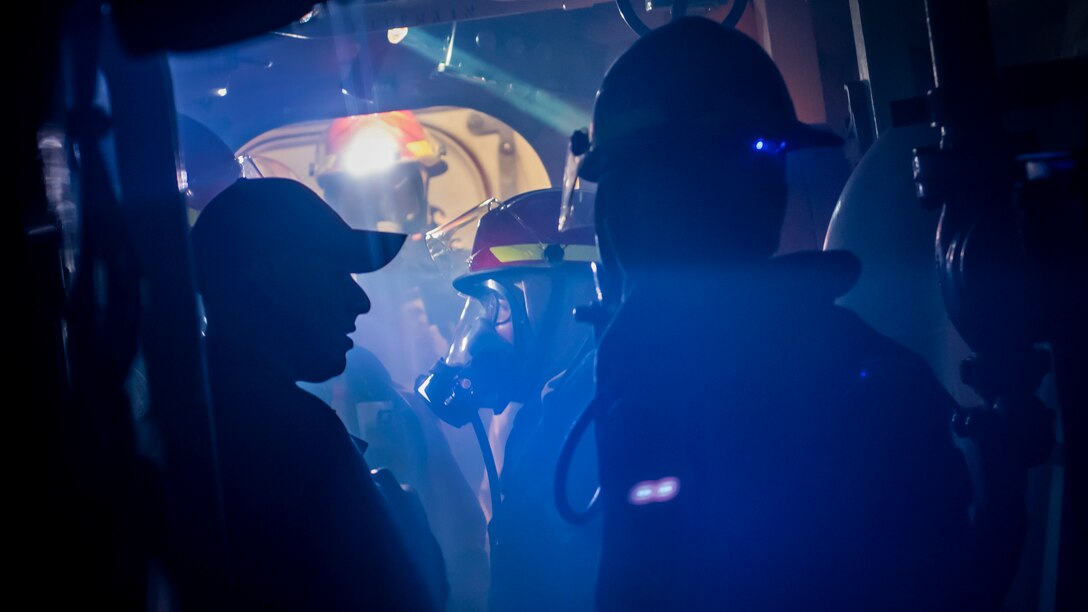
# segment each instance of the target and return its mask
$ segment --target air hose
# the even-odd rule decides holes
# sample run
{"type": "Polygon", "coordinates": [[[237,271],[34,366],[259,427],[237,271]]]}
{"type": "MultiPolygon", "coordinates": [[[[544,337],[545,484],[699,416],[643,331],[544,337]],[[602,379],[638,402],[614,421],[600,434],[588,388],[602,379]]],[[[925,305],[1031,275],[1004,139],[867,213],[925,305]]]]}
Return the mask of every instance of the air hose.
{"type": "Polygon", "coordinates": [[[571,524],[578,525],[584,524],[591,520],[597,512],[599,507],[598,500],[600,493],[600,486],[598,486],[586,508],[580,511],[573,508],[567,495],[567,486],[570,467],[574,453],[582,437],[599,412],[605,402],[595,398],[585,409],[572,426],[565,439],[558,458],[554,483],[554,495],[558,511],[561,517],[571,524]]]}
{"type": "Polygon", "coordinates": [[[485,467],[490,492],[492,516],[494,517],[498,510],[501,500],[501,486],[493,452],[481,418],[478,412],[472,416],[471,423],[479,444],[485,467]]]}

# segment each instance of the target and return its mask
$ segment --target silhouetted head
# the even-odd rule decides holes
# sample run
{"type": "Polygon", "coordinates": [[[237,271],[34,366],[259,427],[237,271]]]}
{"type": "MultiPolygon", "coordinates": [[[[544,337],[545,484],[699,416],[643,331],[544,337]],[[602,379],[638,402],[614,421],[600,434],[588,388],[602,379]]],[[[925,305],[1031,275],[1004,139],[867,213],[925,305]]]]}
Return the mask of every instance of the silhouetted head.
{"type": "Polygon", "coordinates": [[[348,334],[354,330],[356,317],[370,309],[370,301],[351,274],[378,270],[394,257],[405,240],[403,235],[352,229],[317,195],[300,183],[285,179],[240,179],[209,202],[197,220],[191,234],[198,285],[203,298],[210,335],[228,338],[286,366],[293,379],[318,383],[344,371],[346,352],[353,346],[348,334]]]}
{"type": "Polygon", "coordinates": [[[612,249],[627,273],[649,265],[685,265],[766,258],[776,251],[786,203],[785,152],[802,147],[840,144],[840,139],[799,122],[781,74],[763,49],[744,34],[703,18],[686,17],[658,28],[634,43],[610,68],[597,95],[587,150],[578,173],[583,180],[598,181],[596,217],[602,248],[612,249]]]}

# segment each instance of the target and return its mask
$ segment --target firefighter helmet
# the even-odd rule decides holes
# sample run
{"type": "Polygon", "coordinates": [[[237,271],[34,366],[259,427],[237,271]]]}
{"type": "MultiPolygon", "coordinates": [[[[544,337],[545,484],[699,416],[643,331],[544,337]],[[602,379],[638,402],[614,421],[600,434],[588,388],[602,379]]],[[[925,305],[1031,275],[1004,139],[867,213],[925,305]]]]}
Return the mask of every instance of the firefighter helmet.
{"type": "Polygon", "coordinates": [[[578,349],[587,330],[580,333],[572,309],[593,298],[592,264],[599,260],[592,226],[562,232],[557,229],[561,189],[547,189],[523,193],[501,204],[491,199],[427,234],[428,245],[436,262],[455,275],[454,287],[468,296],[447,356],[418,381],[417,391],[442,419],[457,426],[469,422],[477,409],[487,406],[500,412],[509,401],[524,401],[540,388],[533,385],[545,362],[578,349]]]}
{"type": "Polygon", "coordinates": [[[678,149],[733,148],[763,152],[842,144],[839,137],[799,122],[783,78],[766,51],[744,33],[700,17],[686,17],[674,21],[639,39],[610,67],[597,94],[580,176],[595,181],[608,166],[609,159],[646,151],[650,143],[665,146],[654,148],[673,155],[678,149]]]}
{"type": "Polygon", "coordinates": [[[393,230],[411,234],[428,230],[430,223],[430,209],[427,199],[427,180],[446,171],[441,149],[411,111],[393,111],[374,114],[343,117],[333,120],[326,131],[326,142],[313,172],[327,199],[351,225],[364,229],[393,230]]]}
{"type": "Polygon", "coordinates": [[[326,132],[325,150],[314,172],[320,182],[342,173],[354,176],[359,176],[388,169],[399,163],[417,162],[427,169],[436,169],[442,159],[439,145],[431,139],[415,114],[410,111],[392,111],[365,115],[356,115],[338,118],[331,122],[326,132]]]}
{"type": "MultiPolygon", "coordinates": [[[[475,282],[509,269],[544,269],[572,263],[585,264],[599,260],[592,225],[559,231],[558,222],[561,189],[542,189],[521,194],[501,203],[493,199],[481,203],[460,216],[427,233],[427,244],[435,261],[454,278],[454,287],[467,293],[475,282]]],[[[576,192],[575,196],[587,206],[591,205],[593,193],[576,192]]]]}

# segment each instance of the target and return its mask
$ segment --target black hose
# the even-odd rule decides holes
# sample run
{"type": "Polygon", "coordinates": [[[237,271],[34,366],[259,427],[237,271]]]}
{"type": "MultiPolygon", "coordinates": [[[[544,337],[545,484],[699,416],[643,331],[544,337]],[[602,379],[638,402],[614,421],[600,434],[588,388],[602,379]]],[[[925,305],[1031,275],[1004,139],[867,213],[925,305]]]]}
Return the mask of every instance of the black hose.
{"type": "Polygon", "coordinates": [[[481,418],[477,412],[473,416],[471,421],[482,455],[488,480],[491,500],[492,519],[498,511],[501,501],[500,480],[491,446],[481,418]]]}
{"type": "Polygon", "coordinates": [[[599,506],[600,485],[596,490],[587,507],[581,511],[574,510],[567,496],[567,484],[569,471],[573,456],[579,442],[587,429],[605,403],[595,398],[586,408],[574,423],[565,439],[558,458],[554,483],[554,495],[558,511],[561,517],[569,523],[579,525],[587,523],[598,512],[599,506]]]}
{"type": "Polygon", "coordinates": [[[748,5],[748,0],[734,0],[734,3],[730,11],[722,22],[723,25],[730,27],[735,27],[739,21],[748,5]]]}
{"type": "Polygon", "coordinates": [[[636,13],[632,5],[630,0],[615,0],[618,9],[622,18],[633,31],[640,37],[647,34],[652,30],[641,19],[636,13]]]}

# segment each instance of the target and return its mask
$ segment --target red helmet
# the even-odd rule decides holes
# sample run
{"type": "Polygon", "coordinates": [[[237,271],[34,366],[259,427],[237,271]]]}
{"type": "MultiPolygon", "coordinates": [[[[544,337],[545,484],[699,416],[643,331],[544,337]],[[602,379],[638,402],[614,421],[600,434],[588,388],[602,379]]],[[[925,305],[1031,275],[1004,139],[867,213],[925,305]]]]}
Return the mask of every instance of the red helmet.
{"type": "MultiPolygon", "coordinates": [[[[548,269],[575,263],[585,265],[599,260],[593,227],[585,226],[559,231],[558,224],[562,189],[542,189],[517,195],[502,203],[493,199],[485,201],[458,217],[427,233],[427,242],[433,258],[455,278],[453,284],[459,291],[466,292],[481,279],[492,277],[507,270],[548,269]],[[464,248],[471,240],[471,249],[464,248]]],[[[593,193],[577,192],[577,197],[592,201],[593,193]]]]}
{"type": "Polygon", "coordinates": [[[313,171],[326,199],[352,226],[365,229],[391,230],[411,234],[420,233],[433,227],[432,211],[427,198],[428,179],[445,171],[447,165],[442,161],[440,148],[411,111],[394,111],[382,113],[344,117],[332,121],[327,129],[325,148],[313,171]]]}
{"type": "Polygon", "coordinates": [[[336,175],[361,176],[390,169],[403,162],[416,162],[431,174],[440,169],[441,155],[439,147],[428,135],[423,126],[411,111],[393,111],[380,113],[337,118],[330,123],[326,133],[325,150],[314,171],[320,183],[336,175]]]}
{"type": "MultiPolygon", "coordinates": [[[[591,330],[574,319],[572,309],[594,298],[592,266],[599,258],[592,225],[560,231],[558,225],[562,189],[544,189],[521,194],[501,203],[491,198],[426,235],[432,258],[452,276],[455,289],[468,296],[446,357],[418,382],[417,391],[442,419],[457,426],[466,423],[481,406],[500,411],[511,401],[525,401],[540,393],[539,376],[555,376],[549,369],[556,363],[566,364],[584,345],[591,330]]],[[[591,193],[576,192],[581,197],[592,199],[591,193]]]]}

